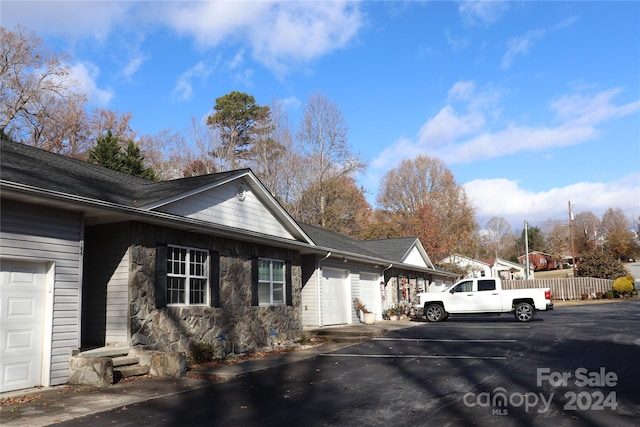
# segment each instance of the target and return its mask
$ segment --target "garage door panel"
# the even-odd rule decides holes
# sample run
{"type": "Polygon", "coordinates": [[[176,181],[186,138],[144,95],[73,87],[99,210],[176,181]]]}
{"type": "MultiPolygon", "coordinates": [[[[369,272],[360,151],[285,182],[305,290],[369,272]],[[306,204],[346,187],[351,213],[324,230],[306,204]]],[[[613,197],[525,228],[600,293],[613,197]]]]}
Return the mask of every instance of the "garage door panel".
{"type": "Polygon", "coordinates": [[[327,269],[323,269],[322,294],[322,320],[323,325],[345,324],[348,323],[349,318],[346,304],[349,299],[349,289],[347,285],[347,272],[342,270],[327,269]]]}
{"type": "Polygon", "coordinates": [[[43,328],[45,293],[45,266],[40,264],[2,260],[0,279],[0,345],[0,391],[4,392],[41,385],[43,342],[44,333],[43,328]]]}
{"type": "Polygon", "coordinates": [[[377,274],[367,273],[360,273],[360,298],[367,308],[371,311],[380,315],[381,304],[380,303],[380,292],[379,277],[377,274]]]}
{"type": "Polygon", "coordinates": [[[2,361],[2,390],[5,391],[33,387],[32,380],[34,368],[32,360],[21,357],[10,357],[2,361]]]}

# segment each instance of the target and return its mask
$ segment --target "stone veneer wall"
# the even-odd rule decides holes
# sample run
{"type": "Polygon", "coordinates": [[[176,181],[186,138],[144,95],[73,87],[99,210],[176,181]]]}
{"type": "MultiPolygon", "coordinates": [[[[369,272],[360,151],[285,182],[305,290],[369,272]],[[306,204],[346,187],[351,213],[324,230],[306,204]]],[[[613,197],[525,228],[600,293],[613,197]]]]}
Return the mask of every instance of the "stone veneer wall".
{"type": "Polygon", "coordinates": [[[301,280],[300,253],[293,251],[202,235],[137,223],[133,223],[131,229],[131,241],[129,278],[130,316],[130,334],[134,343],[145,344],[155,349],[176,351],[188,354],[190,344],[202,342],[213,344],[215,356],[222,357],[233,352],[238,353],[280,343],[291,342],[301,337],[302,330],[301,311],[301,280]],[[170,244],[212,250],[220,252],[220,307],[181,307],[171,306],[159,309],[155,308],[155,253],[157,243],[170,244]],[[292,261],[292,306],[251,306],[251,260],[253,256],[292,261]]]}

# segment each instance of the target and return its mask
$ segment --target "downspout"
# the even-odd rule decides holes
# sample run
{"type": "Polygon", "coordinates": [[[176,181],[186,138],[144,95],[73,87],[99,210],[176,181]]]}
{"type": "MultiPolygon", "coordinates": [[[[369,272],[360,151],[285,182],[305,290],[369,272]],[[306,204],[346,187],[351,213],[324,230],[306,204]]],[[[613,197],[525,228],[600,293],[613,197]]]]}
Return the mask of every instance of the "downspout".
{"type": "Polygon", "coordinates": [[[322,276],[320,267],[320,263],[327,259],[333,254],[330,250],[326,255],[326,256],[321,259],[317,261],[316,267],[317,273],[317,281],[316,288],[318,308],[317,313],[317,322],[319,326],[323,326],[322,321],[322,314],[321,316],[322,311],[321,296],[322,276]]]}

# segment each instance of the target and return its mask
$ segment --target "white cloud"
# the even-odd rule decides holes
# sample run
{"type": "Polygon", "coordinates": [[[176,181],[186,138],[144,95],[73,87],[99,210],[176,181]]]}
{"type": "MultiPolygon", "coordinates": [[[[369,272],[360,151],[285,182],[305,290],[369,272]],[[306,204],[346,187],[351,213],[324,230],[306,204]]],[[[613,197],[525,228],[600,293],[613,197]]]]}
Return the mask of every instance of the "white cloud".
{"type": "Polygon", "coordinates": [[[112,89],[100,89],[97,84],[96,81],[100,73],[99,68],[93,64],[86,62],[80,62],[70,65],[70,77],[79,82],[79,92],[87,95],[88,101],[90,103],[97,106],[107,106],[113,97],[114,95],[112,89]]]}
{"type": "MultiPolygon", "coordinates": [[[[37,2],[8,0],[2,2],[3,26],[11,28],[18,24],[37,30],[38,34],[57,34],[80,42],[90,37],[102,42],[112,35],[129,39],[132,32],[137,43],[142,39],[139,35],[152,26],[166,26],[178,33],[192,37],[201,49],[206,50],[224,43],[234,44],[247,43],[254,58],[277,73],[285,72],[293,65],[308,62],[346,46],[357,34],[364,24],[359,2],[347,1],[298,2],[288,1],[231,2],[209,1],[178,1],[162,2],[140,1],[41,1],[37,2]]],[[[136,63],[131,62],[129,72],[134,71],[136,63]]]]}
{"type": "Polygon", "coordinates": [[[193,94],[192,79],[198,79],[205,80],[212,73],[212,68],[208,65],[201,61],[194,66],[182,73],[179,78],[173,91],[173,95],[182,101],[189,100],[193,94]]]}
{"type": "Polygon", "coordinates": [[[139,69],[142,65],[147,59],[147,57],[143,55],[136,55],[129,60],[127,64],[122,71],[122,75],[129,80],[139,69]]]}
{"type": "Polygon", "coordinates": [[[363,24],[358,2],[344,1],[317,2],[201,2],[169,3],[165,9],[165,18],[168,25],[181,33],[193,36],[204,50],[226,42],[247,41],[255,58],[268,67],[279,72],[285,71],[290,63],[307,62],[345,46],[349,41],[353,39],[363,24]]]}
{"type": "Polygon", "coordinates": [[[427,121],[418,132],[418,145],[431,148],[453,143],[460,137],[472,134],[481,131],[485,121],[483,113],[477,112],[473,112],[463,115],[459,115],[452,106],[447,105],[435,116],[427,121]]]}
{"type": "Polygon", "coordinates": [[[617,95],[622,92],[620,88],[613,88],[599,93],[594,96],[588,96],[581,94],[564,95],[557,98],[551,103],[551,109],[556,112],[558,119],[573,124],[586,124],[599,123],[612,118],[625,116],[631,114],[640,110],[640,100],[636,100],[626,104],[620,105],[614,105],[611,100],[617,95]]]}
{"type": "Polygon", "coordinates": [[[572,26],[579,18],[573,16],[564,19],[554,26],[547,28],[530,30],[521,36],[511,38],[507,43],[507,51],[502,59],[501,68],[506,69],[510,68],[517,56],[522,56],[527,55],[532,47],[539,41],[546,37],[549,33],[572,26]]]}
{"type": "Polygon", "coordinates": [[[89,36],[102,41],[111,33],[117,24],[130,20],[133,14],[132,7],[140,2],[114,1],[59,1],[55,0],[27,1],[2,0],[2,25],[10,29],[19,24],[37,31],[38,35],[50,34],[63,35],[73,39],[82,39],[89,36]]]}
{"type": "Polygon", "coordinates": [[[476,216],[481,224],[495,216],[505,218],[513,227],[522,226],[524,219],[533,225],[539,225],[551,218],[558,220],[564,218],[568,219],[568,201],[573,202],[575,213],[591,212],[600,217],[608,208],[620,208],[625,211],[640,212],[639,200],[628,196],[632,194],[640,195],[640,174],[631,174],[619,180],[605,183],[591,182],[580,182],[564,187],[550,189],[546,191],[534,192],[523,189],[516,182],[505,179],[479,179],[471,181],[463,185],[464,189],[477,210],[476,216]],[[486,203],[490,194],[491,203],[486,203]]]}
{"type": "Polygon", "coordinates": [[[395,158],[408,158],[420,154],[426,154],[440,159],[449,164],[472,162],[500,157],[521,152],[534,152],[575,145],[588,141],[598,136],[598,125],[608,120],[634,114],[640,111],[640,99],[618,105],[614,103],[614,97],[622,91],[618,89],[611,89],[593,94],[574,94],[558,96],[550,104],[550,110],[555,113],[556,123],[533,126],[515,122],[503,123],[498,120],[503,107],[496,105],[500,97],[497,91],[489,90],[479,93],[472,82],[463,81],[455,84],[450,90],[447,104],[434,116],[429,118],[419,130],[415,141],[404,138],[391,145],[372,164],[388,165],[388,155],[395,152],[395,158]],[[462,113],[451,105],[455,100],[459,102],[462,113]]]}
{"type": "Polygon", "coordinates": [[[445,30],[445,37],[447,42],[451,47],[454,52],[456,52],[467,48],[470,44],[470,40],[466,38],[452,36],[449,30],[445,30]]]}
{"type": "Polygon", "coordinates": [[[508,2],[495,0],[496,1],[479,1],[474,0],[470,1],[461,1],[459,5],[458,10],[464,22],[471,25],[491,25],[500,19],[507,9],[509,7],[508,2]]]}
{"type": "Polygon", "coordinates": [[[510,39],[507,44],[508,49],[502,59],[501,68],[505,69],[511,66],[515,57],[528,54],[530,49],[534,43],[543,38],[545,34],[544,30],[537,29],[528,32],[522,36],[510,39]]]}

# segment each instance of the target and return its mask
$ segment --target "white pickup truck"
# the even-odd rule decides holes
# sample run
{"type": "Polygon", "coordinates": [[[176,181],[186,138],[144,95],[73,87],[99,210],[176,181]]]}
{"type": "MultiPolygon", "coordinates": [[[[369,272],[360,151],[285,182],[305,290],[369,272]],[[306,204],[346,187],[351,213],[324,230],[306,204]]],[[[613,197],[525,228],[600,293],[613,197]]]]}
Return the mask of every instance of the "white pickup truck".
{"type": "Polygon", "coordinates": [[[527,322],[533,319],[536,311],[545,311],[554,309],[550,288],[535,288],[503,290],[499,278],[474,278],[461,280],[450,287],[440,292],[424,292],[417,294],[417,303],[413,306],[417,313],[422,312],[429,322],[439,322],[447,319],[449,315],[470,314],[490,314],[513,313],[517,321],[527,322]]]}

